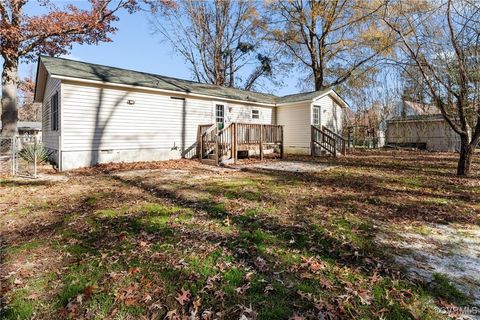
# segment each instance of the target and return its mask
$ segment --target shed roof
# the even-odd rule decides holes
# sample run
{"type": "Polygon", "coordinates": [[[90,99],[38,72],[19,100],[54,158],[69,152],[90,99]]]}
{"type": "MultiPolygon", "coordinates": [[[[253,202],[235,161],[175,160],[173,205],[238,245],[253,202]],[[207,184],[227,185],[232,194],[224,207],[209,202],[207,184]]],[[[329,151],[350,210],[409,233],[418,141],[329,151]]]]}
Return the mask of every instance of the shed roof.
{"type": "MultiPolygon", "coordinates": [[[[333,90],[314,91],[283,96],[277,96],[269,94],[243,90],[170,77],[154,74],[107,66],[78,61],[62,58],[42,56],[39,59],[39,71],[41,63],[50,75],[98,82],[126,85],[172,91],[187,94],[195,94],[214,97],[267,104],[278,104],[308,101],[324,95],[333,90]]],[[[37,87],[35,97],[36,101],[41,100],[41,96],[37,96],[37,87]]],[[[37,86],[39,86],[40,81],[37,77],[37,86]]],[[[38,77],[40,72],[36,72],[38,77]]]]}
{"type": "MultiPolygon", "coordinates": [[[[26,121],[18,121],[17,124],[17,128],[23,130],[42,130],[42,122],[26,121]]],[[[0,121],[0,130],[2,126],[1,122],[0,121]]]]}

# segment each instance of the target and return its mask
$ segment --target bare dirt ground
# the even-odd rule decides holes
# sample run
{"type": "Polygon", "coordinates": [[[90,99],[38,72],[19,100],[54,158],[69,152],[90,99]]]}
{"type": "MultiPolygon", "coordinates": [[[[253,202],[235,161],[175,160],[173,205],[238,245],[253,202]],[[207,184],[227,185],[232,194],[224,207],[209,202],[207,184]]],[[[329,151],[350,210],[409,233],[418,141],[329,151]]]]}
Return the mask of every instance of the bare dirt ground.
{"type": "Polygon", "coordinates": [[[453,285],[465,295],[471,297],[471,303],[480,308],[480,227],[475,225],[451,224],[447,225],[439,224],[427,224],[420,227],[406,228],[383,234],[378,239],[379,243],[383,245],[387,244],[395,248],[394,255],[394,261],[405,267],[411,277],[419,279],[427,283],[432,283],[438,274],[447,275],[453,285]]]}
{"type": "MultiPolygon", "coordinates": [[[[177,161],[106,165],[69,172],[35,180],[5,178],[0,180],[1,284],[1,317],[9,319],[139,319],[346,319],[372,318],[393,319],[438,319],[475,316],[473,307],[478,303],[478,283],[480,204],[480,177],[459,178],[454,176],[456,156],[452,154],[409,152],[365,152],[337,158],[290,158],[285,161],[249,162],[247,167],[226,168],[205,166],[195,161],[177,161]]],[[[480,167],[477,159],[473,170],[478,174],[480,167]]]]}

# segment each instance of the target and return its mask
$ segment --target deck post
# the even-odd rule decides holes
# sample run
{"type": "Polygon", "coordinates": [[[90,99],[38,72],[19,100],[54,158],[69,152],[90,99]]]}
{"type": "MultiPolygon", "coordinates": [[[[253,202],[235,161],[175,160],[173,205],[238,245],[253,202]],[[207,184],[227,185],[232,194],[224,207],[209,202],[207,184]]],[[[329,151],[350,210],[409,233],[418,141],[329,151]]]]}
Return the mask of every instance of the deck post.
{"type": "Polygon", "coordinates": [[[280,127],[281,144],[280,147],[280,155],[281,159],[284,159],[284,138],[283,127],[284,129],[283,125],[281,126],[280,127]]]}
{"type": "Polygon", "coordinates": [[[202,128],[199,124],[198,129],[197,138],[198,143],[197,150],[197,156],[201,161],[202,157],[202,149],[203,151],[202,144],[202,128]]]}
{"type": "Polygon", "coordinates": [[[310,145],[311,149],[311,156],[315,156],[314,151],[314,137],[315,131],[314,133],[314,128],[315,127],[311,126],[311,141],[310,145]]]}
{"type": "Polygon", "coordinates": [[[237,152],[238,144],[238,138],[237,125],[238,124],[234,123],[233,131],[234,139],[234,152],[233,154],[234,164],[236,164],[238,159],[238,150],[237,152]]]}
{"type": "Polygon", "coordinates": [[[216,127],[214,132],[215,134],[215,162],[217,166],[219,163],[219,149],[218,132],[218,127],[216,127]]]}
{"type": "Polygon", "coordinates": [[[260,125],[260,146],[259,144],[260,150],[260,160],[263,160],[264,155],[263,152],[263,142],[264,136],[263,138],[264,134],[264,127],[261,123],[260,125]]]}

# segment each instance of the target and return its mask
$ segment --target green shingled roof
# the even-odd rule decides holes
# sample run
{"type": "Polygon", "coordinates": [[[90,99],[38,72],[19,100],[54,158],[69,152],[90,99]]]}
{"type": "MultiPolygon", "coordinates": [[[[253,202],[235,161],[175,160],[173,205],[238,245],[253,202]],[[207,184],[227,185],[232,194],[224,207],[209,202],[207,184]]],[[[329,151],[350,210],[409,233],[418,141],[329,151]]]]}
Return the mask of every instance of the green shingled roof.
{"type": "Polygon", "coordinates": [[[318,91],[289,95],[281,97],[273,95],[207,84],[175,78],[135,71],[100,65],[60,58],[42,56],[39,58],[51,75],[64,76],[74,78],[120,84],[152,88],[204,95],[208,96],[270,104],[298,102],[302,101],[311,100],[327,91],[318,91]]]}

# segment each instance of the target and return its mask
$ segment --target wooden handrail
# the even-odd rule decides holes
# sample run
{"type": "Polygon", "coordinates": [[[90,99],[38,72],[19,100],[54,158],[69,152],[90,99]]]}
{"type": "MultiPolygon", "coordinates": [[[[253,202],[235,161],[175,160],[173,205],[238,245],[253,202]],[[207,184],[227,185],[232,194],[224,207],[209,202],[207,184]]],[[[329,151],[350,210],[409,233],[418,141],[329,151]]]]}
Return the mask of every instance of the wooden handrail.
{"type": "Polygon", "coordinates": [[[343,155],[347,154],[346,153],[347,145],[347,140],[343,137],[335,132],[324,126],[322,126],[322,131],[323,131],[330,135],[334,138],[337,145],[336,148],[340,150],[343,155]]]}
{"type": "Polygon", "coordinates": [[[206,129],[202,134],[201,132],[200,141],[200,157],[201,159],[209,155],[207,154],[217,148],[217,139],[218,129],[216,124],[214,124],[206,128],[206,129]]]}
{"type": "Polygon", "coordinates": [[[330,130],[323,130],[313,125],[311,127],[311,151],[312,155],[315,155],[315,146],[318,145],[331,154],[336,157],[337,155],[337,150],[340,149],[343,153],[345,149],[344,146],[344,142],[336,137],[335,135],[331,134],[330,130]],[[340,147],[337,146],[339,140],[340,147]]]}
{"type": "Polygon", "coordinates": [[[215,153],[216,163],[224,157],[232,158],[235,162],[239,145],[255,145],[259,146],[260,152],[260,157],[263,158],[264,145],[279,145],[281,157],[283,158],[283,125],[278,125],[251,123],[238,123],[232,122],[223,129],[219,130],[216,124],[210,125],[200,125],[198,130],[199,132],[199,159],[207,158],[215,153]]]}
{"type": "Polygon", "coordinates": [[[342,141],[346,141],[346,139],[340,135],[330,129],[325,126],[322,126],[322,130],[325,131],[336,138],[342,140],[342,141]]]}

